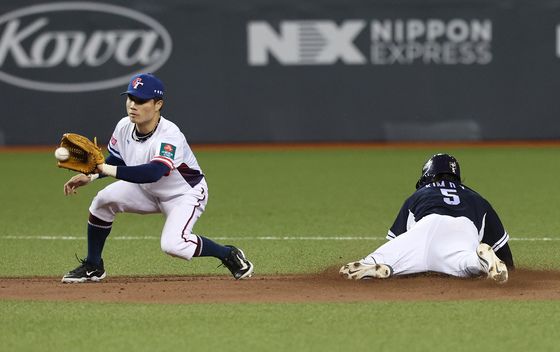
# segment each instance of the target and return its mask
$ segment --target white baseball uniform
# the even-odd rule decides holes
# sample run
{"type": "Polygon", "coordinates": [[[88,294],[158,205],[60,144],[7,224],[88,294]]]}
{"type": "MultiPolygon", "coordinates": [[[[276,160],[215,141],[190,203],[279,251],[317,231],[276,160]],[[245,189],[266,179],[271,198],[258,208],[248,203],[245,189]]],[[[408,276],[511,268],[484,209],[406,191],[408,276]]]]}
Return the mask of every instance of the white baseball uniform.
{"type": "Polygon", "coordinates": [[[89,210],[91,214],[106,222],[113,222],[116,213],[125,212],[142,214],[163,213],[166,219],[161,236],[161,247],[164,252],[170,255],[190,260],[201,247],[200,238],[192,233],[193,226],[204,210],[208,200],[208,190],[204,175],[184,135],[176,125],[162,116],[153,135],[143,142],[134,138],[134,125],[127,115],[118,122],[108,146],[109,152],[115,157],[120,159],[129,167],[157,161],[166,165],[172,170],[156,182],[140,184],[132,183],[120,180],[111,184],[100,191],[94,199],[89,210]]]}

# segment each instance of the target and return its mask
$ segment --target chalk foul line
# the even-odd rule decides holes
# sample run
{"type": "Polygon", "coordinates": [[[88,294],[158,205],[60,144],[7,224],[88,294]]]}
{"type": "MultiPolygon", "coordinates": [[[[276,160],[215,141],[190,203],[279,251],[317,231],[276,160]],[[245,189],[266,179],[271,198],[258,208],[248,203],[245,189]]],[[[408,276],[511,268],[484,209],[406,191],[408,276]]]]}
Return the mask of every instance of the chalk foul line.
{"type": "MultiPolygon", "coordinates": [[[[246,236],[238,235],[239,236],[221,236],[209,237],[215,240],[225,241],[230,240],[274,241],[379,241],[386,240],[386,237],[366,236],[338,236],[336,235],[328,236],[246,236]]],[[[82,235],[78,236],[74,235],[9,235],[5,236],[0,236],[0,239],[9,240],[31,240],[62,241],[85,240],[87,239],[86,235],[82,235]]],[[[109,236],[113,240],[133,241],[152,240],[159,240],[161,236],[135,236],[124,235],[120,236],[109,236]]],[[[510,237],[509,241],[560,241],[560,236],[546,236],[544,237],[510,237]]]]}

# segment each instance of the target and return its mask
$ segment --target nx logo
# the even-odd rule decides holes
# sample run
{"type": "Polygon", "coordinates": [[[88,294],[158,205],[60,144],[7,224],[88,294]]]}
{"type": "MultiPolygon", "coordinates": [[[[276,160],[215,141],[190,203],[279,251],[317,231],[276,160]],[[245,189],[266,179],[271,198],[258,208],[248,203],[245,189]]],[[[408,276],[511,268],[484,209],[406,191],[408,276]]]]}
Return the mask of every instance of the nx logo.
{"type": "Polygon", "coordinates": [[[354,41],[366,25],[366,21],[360,20],[348,20],[339,25],[332,21],[325,20],[321,21],[287,21],[281,22],[278,33],[268,22],[258,21],[248,23],[249,65],[267,65],[269,61],[269,54],[273,55],[282,65],[310,65],[333,64],[339,60],[346,64],[365,64],[367,60],[360,50],[356,48],[354,41]]]}
{"type": "Polygon", "coordinates": [[[331,20],[316,20],[280,21],[279,25],[274,27],[266,21],[252,21],[247,24],[248,56],[248,64],[252,66],[261,66],[268,65],[272,59],[283,65],[332,65],[338,63],[348,65],[396,65],[426,64],[445,65],[486,65],[492,61],[492,23],[491,19],[459,18],[442,19],[438,18],[421,19],[415,18],[388,18],[365,20],[346,20],[339,23],[331,20]],[[369,44],[362,40],[366,35],[369,39],[369,44]],[[358,42],[357,38],[363,33],[365,34],[358,42]]]}
{"type": "Polygon", "coordinates": [[[165,28],[152,18],[141,13],[123,7],[94,2],[55,2],[22,8],[0,15],[0,80],[13,85],[29,89],[56,92],[81,92],[105,89],[127,84],[130,76],[139,71],[154,72],[164,64],[170,56],[172,47],[171,37],[165,28]]]}

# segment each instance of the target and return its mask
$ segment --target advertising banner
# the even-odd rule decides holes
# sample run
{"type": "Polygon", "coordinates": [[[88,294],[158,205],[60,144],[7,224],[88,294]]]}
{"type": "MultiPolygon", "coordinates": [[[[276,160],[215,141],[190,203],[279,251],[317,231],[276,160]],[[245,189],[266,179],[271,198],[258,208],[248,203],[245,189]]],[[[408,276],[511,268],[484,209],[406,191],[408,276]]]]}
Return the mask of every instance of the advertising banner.
{"type": "Polygon", "coordinates": [[[163,115],[180,125],[190,143],[366,141],[406,141],[539,140],[559,138],[560,44],[560,1],[497,0],[479,1],[439,0],[349,1],[319,0],[242,0],[234,3],[223,0],[110,1],[5,1],[0,4],[0,91],[3,110],[0,120],[0,145],[33,145],[56,144],[64,132],[77,132],[108,142],[116,122],[126,114],[124,91],[132,74],[149,71],[160,77],[166,87],[163,115]]]}

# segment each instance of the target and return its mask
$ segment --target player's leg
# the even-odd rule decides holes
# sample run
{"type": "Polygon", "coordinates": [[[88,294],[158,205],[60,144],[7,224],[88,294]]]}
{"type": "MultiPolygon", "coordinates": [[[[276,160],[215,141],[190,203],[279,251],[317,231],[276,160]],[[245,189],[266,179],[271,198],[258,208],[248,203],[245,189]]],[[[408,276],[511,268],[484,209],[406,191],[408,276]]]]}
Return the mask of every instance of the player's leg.
{"type": "Polygon", "coordinates": [[[507,281],[508,277],[507,269],[504,263],[499,259],[488,245],[478,243],[478,232],[474,224],[467,217],[457,217],[441,216],[437,225],[433,229],[433,235],[428,246],[428,270],[439,272],[459,277],[468,277],[477,276],[483,274],[496,281],[502,283],[507,281]]]}
{"type": "Polygon", "coordinates": [[[147,213],[154,213],[160,211],[153,199],[142,191],[138,185],[122,181],[118,181],[111,184],[99,192],[93,200],[89,210],[90,211],[87,228],[88,246],[87,258],[80,260],[80,264],[78,267],[64,275],[62,282],[69,283],[79,283],[89,281],[99,281],[105,278],[106,274],[102,257],[102,253],[106,239],[110,233],[115,215],[120,212],[147,213]]]}
{"type": "Polygon", "coordinates": [[[387,278],[394,275],[403,275],[423,272],[427,271],[426,254],[427,243],[429,242],[431,230],[437,222],[437,218],[426,217],[422,219],[408,231],[385,243],[363,259],[343,266],[340,270],[341,275],[349,279],[380,278],[387,278]]]}
{"type": "Polygon", "coordinates": [[[155,199],[150,195],[144,192],[141,187],[137,184],[122,181],[118,181],[111,184],[99,192],[93,200],[89,209],[90,213],[88,224],[88,261],[95,262],[100,260],[105,240],[109,234],[111,230],[113,222],[117,213],[125,213],[148,214],[160,212],[155,199]]]}
{"type": "Polygon", "coordinates": [[[202,241],[200,237],[191,233],[194,225],[203,212],[207,202],[207,193],[204,188],[199,188],[195,191],[193,188],[189,193],[160,203],[160,208],[166,219],[162,232],[161,241],[161,248],[166,254],[188,260],[195,256],[199,256],[202,249],[202,241]]]}
{"type": "Polygon", "coordinates": [[[251,276],[253,271],[253,264],[247,260],[242,250],[232,246],[223,246],[203,236],[193,234],[192,230],[197,220],[203,213],[208,200],[207,190],[204,186],[200,185],[191,190],[188,194],[173,199],[160,204],[162,211],[166,216],[166,220],[162,234],[161,241],[161,247],[163,251],[172,256],[179,257],[188,260],[194,257],[200,257],[209,256],[218,258],[231,271],[233,276],[237,279],[242,279],[251,276]]]}
{"type": "Polygon", "coordinates": [[[112,222],[104,222],[90,213],[87,226],[87,240],[88,244],[87,251],[87,255],[85,259],[79,259],[80,265],[73,270],[67,273],[62,279],[62,283],[79,283],[89,281],[100,281],[106,277],[106,273],[101,256],[105,241],[111,230],[112,222]]]}
{"type": "Polygon", "coordinates": [[[428,263],[428,270],[439,272],[458,277],[466,277],[477,276],[481,273],[481,269],[478,258],[476,254],[476,250],[478,243],[478,232],[474,224],[467,217],[459,217],[441,216],[437,225],[433,230],[433,235],[429,244],[427,257],[428,263]]]}

